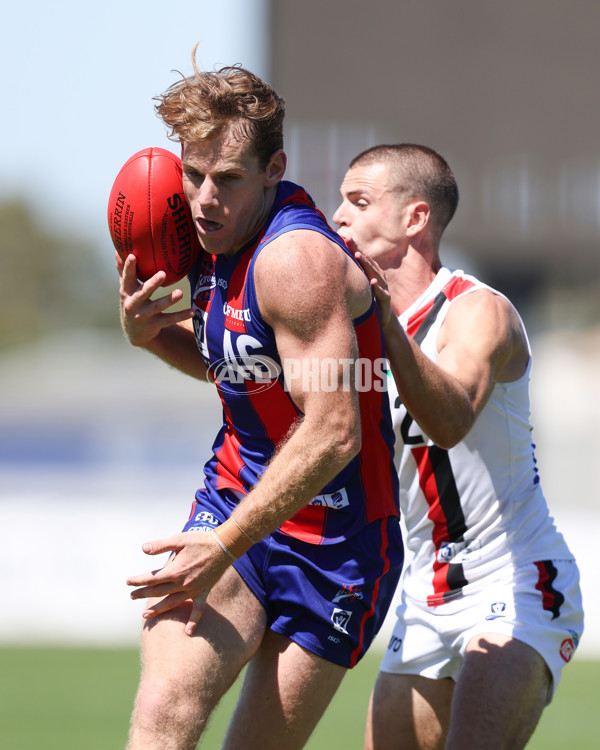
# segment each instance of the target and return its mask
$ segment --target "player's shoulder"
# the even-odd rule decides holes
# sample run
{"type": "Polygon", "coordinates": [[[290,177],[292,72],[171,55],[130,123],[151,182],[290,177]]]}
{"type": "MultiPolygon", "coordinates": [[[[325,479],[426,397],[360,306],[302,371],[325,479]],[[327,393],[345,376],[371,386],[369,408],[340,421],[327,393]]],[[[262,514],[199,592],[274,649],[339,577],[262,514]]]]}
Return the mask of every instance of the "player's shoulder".
{"type": "Polygon", "coordinates": [[[438,352],[450,344],[466,345],[481,352],[488,352],[494,359],[498,374],[497,380],[513,380],[524,372],[530,357],[529,343],[523,322],[514,305],[505,295],[490,287],[481,284],[473,287],[469,292],[457,297],[448,308],[446,316],[440,328],[437,339],[438,352]]]}
{"type": "Polygon", "coordinates": [[[495,289],[485,284],[478,282],[467,288],[459,295],[451,299],[444,324],[451,324],[457,321],[461,326],[468,321],[475,325],[483,323],[487,320],[493,320],[499,324],[504,321],[513,325],[520,322],[520,317],[515,307],[509,298],[495,289]]]}
{"type": "Polygon", "coordinates": [[[334,240],[319,232],[306,229],[294,229],[279,236],[262,248],[256,260],[254,273],[257,287],[267,287],[271,289],[278,284],[288,288],[289,294],[300,293],[304,290],[322,291],[331,290],[337,284],[343,283],[351,259],[334,240]]]}
{"type": "MultiPolygon", "coordinates": [[[[259,305],[267,319],[281,315],[310,316],[323,308],[346,303],[349,294],[358,284],[354,277],[361,269],[351,267],[354,262],[339,244],[322,233],[303,229],[294,229],[276,238],[262,249],[255,262],[254,273],[255,284],[259,305]]],[[[368,282],[362,273],[361,278],[368,290],[368,282]]]]}
{"type": "Polygon", "coordinates": [[[301,273],[305,270],[310,272],[315,269],[327,267],[333,263],[333,271],[337,267],[344,267],[349,259],[348,255],[334,239],[319,231],[306,228],[296,228],[283,233],[276,237],[262,248],[255,264],[258,272],[285,272],[292,268],[301,273]]]}

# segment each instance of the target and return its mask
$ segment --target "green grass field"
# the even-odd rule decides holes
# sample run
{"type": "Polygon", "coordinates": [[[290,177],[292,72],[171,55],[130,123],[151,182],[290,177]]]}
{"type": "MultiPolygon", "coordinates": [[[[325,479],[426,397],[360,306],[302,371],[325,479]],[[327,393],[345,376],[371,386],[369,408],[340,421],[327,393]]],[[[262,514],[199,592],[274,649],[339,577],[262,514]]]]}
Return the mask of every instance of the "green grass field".
{"type": "MultiPolygon", "coordinates": [[[[12,648],[1,648],[0,653],[0,748],[7,750],[118,750],[124,747],[130,710],[137,683],[138,657],[136,650],[12,648]]],[[[575,660],[566,670],[555,701],[546,711],[529,747],[534,750],[596,750],[600,736],[600,710],[599,705],[600,662],[575,660]]],[[[379,654],[371,653],[347,675],[331,705],[307,746],[307,750],[361,749],[364,718],[368,697],[378,668],[379,654]]],[[[236,696],[236,688],[222,701],[201,744],[205,750],[218,749],[236,696]]]]}

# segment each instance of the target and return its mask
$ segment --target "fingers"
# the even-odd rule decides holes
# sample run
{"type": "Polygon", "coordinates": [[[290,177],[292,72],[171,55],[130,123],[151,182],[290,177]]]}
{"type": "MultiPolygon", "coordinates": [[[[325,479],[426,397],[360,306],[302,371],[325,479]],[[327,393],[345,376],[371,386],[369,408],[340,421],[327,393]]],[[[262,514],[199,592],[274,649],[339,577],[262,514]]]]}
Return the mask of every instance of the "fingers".
{"type": "Polygon", "coordinates": [[[370,284],[375,297],[377,301],[383,302],[388,300],[390,295],[388,289],[381,284],[377,279],[370,279],[370,284]]]}
{"type": "Polygon", "coordinates": [[[387,285],[383,271],[377,262],[368,256],[364,255],[359,251],[356,251],[354,255],[356,259],[367,274],[371,279],[371,283],[373,286],[373,279],[382,287],[387,289],[387,285]]]}
{"type": "Polygon", "coordinates": [[[197,625],[204,611],[208,594],[208,592],[204,592],[192,600],[193,604],[191,612],[187,623],[185,627],[185,632],[188,636],[192,636],[194,633],[197,625]]]}
{"type": "MultiPolygon", "coordinates": [[[[172,610],[190,600],[189,596],[184,592],[181,592],[164,597],[165,598],[152,604],[142,613],[142,617],[147,620],[172,610]]],[[[191,637],[194,633],[199,622],[204,612],[207,598],[209,592],[204,592],[194,597],[191,601],[192,605],[187,623],[185,625],[185,634],[191,637]]]]}
{"type": "Polygon", "coordinates": [[[170,551],[175,552],[162,569],[130,577],[126,584],[135,588],[130,595],[132,599],[151,598],[153,602],[142,615],[147,619],[174,609],[184,602],[191,600],[193,605],[186,628],[186,633],[192,635],[203,613],[206,599],[209,591],[228,566],[229,561],[223,561],[223,555],[213,542],[209,541],[206,534],[179,533],[163,539],[145,543],[142,548],[146,554],[154,555],[170,551]]]}
{"type": "MultiPolygon", "coordinates": [[[[183,534],[176,534],[169,537],[162,539],[144,543],[141,548],[146,554],[153,555],[161,554],[165,552],[177,552],[181,550],[185,541],[183,534]]],[[[166,566],[163,568],[139,575],[129,577],[126,583],[130,586],[140,586],[157,585],[157,582],[175,581],[174,569],[166,566]]],[[[133,596],[136,592],[132,593],[132,598],[141,598],[133,596]]],[[[165,592],[160,592],[156,595],[160,595],[165,592]]]]}
{"type": "Polygon", "coordinates": [[[363,269],[367,270],[373,267],[373,261],[369,257],[364,255],[359,251],[355,251],[354,256],[363,269]]]}
{"type": "Polygon", "coordinates": [[[140,292],[140,297],[145,300],[150,298],[164,282],[166,278],[166,274],[162,269],[141,284],[137,276],[137,263],[135,255],[130,253],[123,263],[122,271],[121,275],[123,291],[130,295],[140,292]]]}
{"type": "Polygon", "coordinates": [[[369,281],[379,312],[381,324],[384,329],[387,326],[391,317],[391,297],[384,273],[378,263],[371,258],[362,254],[360,251],[356,251],[353,256],[361,266],[365,273],[369,281]]]}
{"type": "Polygon", "coordinates": [[[144,543],[142,546],[144,553],[151,555],[161,554],[165,552],[179,551],[184,545],[188,538],[182,533],[178,533],[165,538],[144,543]]]}
{"type": "MultiPolygon", "coordinates": [[[[163,312],[183,298],[183,291],[179,289],[175,289],[168,294],[153,301],[154,311],[162,313],[163,312]]],[[[170,322],[174,322],[175,319],[183,320],[192,316],[193,312],[191,308],[186,308],[185,310],[169,313],[165,316],[170,322]]]]}
{"type": "Polygon", "coordinates": [[[194,315],[191,308],[173,312],[165,312],[169,307],[183,299],[183,292],[178,288],[169,293],[156,299],[151,298],[162,285],[166,276],[164,271],[160,271],[145,282],[140,284],[136,276],[134,255],[129,255],[123,264],[123,269],[120,285],[120,306],[121,324],[124,332],[131,343],[137,346],[145,346],[158,336],[162,329],[188,320],[194,315]]]}
{"type": "Polygon", "coordinates": [[[129,254],[123,262],[121,259],[121,287],[129,293],[132,293],[138,289],[140,285],[137,279],[136,268],[136,259],[133,254],[129,254]]]}
{"type": "Polygon", "coordinates": [[[389,290],[384,273],[377,262],[357,251],[355,257],[367,275],[369,279],[370,284],[375,295],[378,300],[388,299],[389,295],[389,290]]]}
{"type": "Polygon", "coordinates": [[[182,593],[180,584],[171,580],[162,580],[148,581],[145,576],[137,576],[128,580],[127,584],[131,586],[136,586],[140,587],[130,593],[130,598],[134,600],[164,596],[167,597],[174,595],[176,593],[182,593]]]}
{"type": "MultiPolygon", "coordinates": [[[[132,312],[140,310],[143,305],[148,305],[148,311],[153,314],[162,312],[182,299],[184,295],[182,289],[174,289],[168,294],[153,300],[152,296],[163,285],[166,275],[164,271],[159,271],[143,283],[138,280],[136,274],[135,256],[130,255],[123,264],[123,268],[121,280],[121,290],[122,304],[132,312]]],[[[186,309],[184,317],[188,317],[186,309]]]]}
{"type": "Polygon", "coordinates": [[[170,568],[168,573],[166,565],[164,568],[141,574],[131,576],[127,579],[126,584],[132,587],[142,587],[131,593],[131,599],[137,599],[152,596],[162,596],[171,593],[174,585],[180,579],[176,573],[171,574],[170,571],[174,568],[170,568]]]}
{"type": "MultiPolygon", "coordinates": [[[[151,618],[165,613],[181,605],[190,599],[190,595],[185,592],[177,592],[166,596],[162,599],[155,601],[146,608],[142,614],[142,617],[147,620],[151,618]]],[[[154,596],[153,592],[150,596],[154,596]]]]}

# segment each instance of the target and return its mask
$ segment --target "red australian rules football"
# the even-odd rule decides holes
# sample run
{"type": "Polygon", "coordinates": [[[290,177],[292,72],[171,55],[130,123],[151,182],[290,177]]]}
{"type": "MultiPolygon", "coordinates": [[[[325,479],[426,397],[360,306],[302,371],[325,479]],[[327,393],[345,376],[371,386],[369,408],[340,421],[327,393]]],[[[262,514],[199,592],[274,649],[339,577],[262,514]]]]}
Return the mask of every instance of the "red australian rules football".
{"type": "Polygon", "coordinates": [[[156,147],[150,147],[139,151],[127,160],[119,172],[112,187],[108,204],[108,223],[113,244],[123,261],[132,252],[136,257],[138,279],[145,281],[161,269],[167,273],[164,286],[175,283],[187,275],[201,250],[191,215],[183,193],[181,160],[168,150],[156,147]]]}

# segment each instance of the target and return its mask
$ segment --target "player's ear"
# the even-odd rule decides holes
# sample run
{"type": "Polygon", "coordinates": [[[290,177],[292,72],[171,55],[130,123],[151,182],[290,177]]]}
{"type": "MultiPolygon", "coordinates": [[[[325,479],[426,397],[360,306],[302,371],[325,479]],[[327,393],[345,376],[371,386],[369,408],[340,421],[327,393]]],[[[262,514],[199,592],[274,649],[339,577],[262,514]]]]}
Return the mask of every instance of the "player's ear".
{"type": "Polygon", "coordinates": [[[427,225],[430,219],[430,206],[424,201],[417,201],[409,207],[408,222],[406,232],[407,236],[413,237],[424,229],[427,225]]]}
{"type": "Polygon", "coordinates": [[[269,161],[265,170],[265,187],[272,187],[281,181],[285,172],[287,164],[287,157],[285,153],[282,149],[279,149],[271,156],[269,161]]]}

